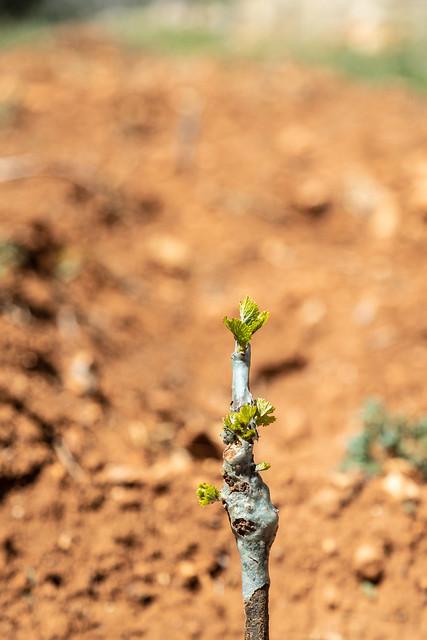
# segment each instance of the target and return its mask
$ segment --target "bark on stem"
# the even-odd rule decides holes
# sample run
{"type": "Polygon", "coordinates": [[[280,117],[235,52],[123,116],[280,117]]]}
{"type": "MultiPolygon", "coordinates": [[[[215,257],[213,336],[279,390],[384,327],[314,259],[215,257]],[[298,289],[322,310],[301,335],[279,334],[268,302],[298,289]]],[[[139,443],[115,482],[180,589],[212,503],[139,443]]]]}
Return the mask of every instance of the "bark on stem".
{"type": "MultiPolygon", "coordinates": [[[[224,430],[223,435],[224,443],[228,445],[224,452],[223,476],[225,483],[220,494],[229,517],[232,530],[235,536],[241,560],[242,574],[242,587],[246,618],[245,640],[269,640],[268,615],[268,598],[269,582],[268,564],[270,548],[276,534],[278,525],[278,512],[271,502],[269,490],[257,471],[253,456],[253,443],[242,439],[224,430]]],[[[243,353],[238,347],[232,355],[232,410],[237,411],[245,404],[252,404],[253,400],[249,387],[250,358],[251,354],[249,345],[243,353]]]]}
{"type": "Polygon", "coordinates": [[[256,591],[251,598],[245,605],[245,613],[246,619],[244,640],[269,640],[269,585],[265,585],[264,587],[256,591]]]}
{"type": "Polygon", "coordinates": [[[237,411],[245,404],[252,404],[253,398],[249,388],[249,379],[251,359],[251,348],[249,344],[245,351],[241,353],[236,344],[236,349],[232,354],[232,410],[237,411]]]}

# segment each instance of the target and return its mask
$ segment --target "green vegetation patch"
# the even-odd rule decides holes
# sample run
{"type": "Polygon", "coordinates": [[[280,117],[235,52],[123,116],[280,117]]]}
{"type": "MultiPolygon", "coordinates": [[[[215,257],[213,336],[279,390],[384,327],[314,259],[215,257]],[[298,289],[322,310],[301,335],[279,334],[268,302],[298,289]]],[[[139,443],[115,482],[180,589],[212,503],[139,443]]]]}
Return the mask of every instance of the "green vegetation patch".
{"type": "Polygon", "coordinates": [[[29,19],[21,21],[9,20],[0,20],[0,49],[12,48],[29,44],[35,44],[47,39],[52,36],[53,31],[51,26],[45,20],[29,19]]]}
{"type": "Polygon", "coordinates": [[[300,44],[290,45],[291,56],[311,65],[318,65],[332,68],[351,77],[377,84],[383,84],[392,82],[401,81],[419,90],[427,90],[427,45],[423,42],[407,41],[397,45],[388,47],[374,53],[366,53],[350,47],[327,44],[323,47],[300,44]]]}
{"type": "Polygon", "coordinates": [[[404,417],[391,415],[382,403],[376,400],[370,400],[365,405],[362,416],[363,426],[362,431],[349,441],[346,454],[342,465],[343,469],[358,468],[368,475],[374,475],[381,472],[385,460],[392,458],[400,458],[405,460],[427,480],[427,417],[416,420],[410,420],[404,417]]]}

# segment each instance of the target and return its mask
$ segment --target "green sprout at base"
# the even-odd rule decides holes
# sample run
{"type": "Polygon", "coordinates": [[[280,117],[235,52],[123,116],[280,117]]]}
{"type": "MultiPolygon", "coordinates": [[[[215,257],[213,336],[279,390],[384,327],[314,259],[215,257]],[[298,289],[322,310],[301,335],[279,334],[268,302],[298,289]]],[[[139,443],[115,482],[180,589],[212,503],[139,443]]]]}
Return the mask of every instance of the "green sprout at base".
{"type": "Polygon", "coordinates": [[[260,472],[265,471],[271,468],[271,464],[267,462],[263,461],[263,462],[257,464],[255,468],[256,472],[260,472]]]}
{"type": "Polygon", "coordinates": [[[208,483],[202,483],[197,487],[196,493],[200,506],[206,506],[215,502],[220,499],[220,494],[218,489],[214,486],[208,483]]]}

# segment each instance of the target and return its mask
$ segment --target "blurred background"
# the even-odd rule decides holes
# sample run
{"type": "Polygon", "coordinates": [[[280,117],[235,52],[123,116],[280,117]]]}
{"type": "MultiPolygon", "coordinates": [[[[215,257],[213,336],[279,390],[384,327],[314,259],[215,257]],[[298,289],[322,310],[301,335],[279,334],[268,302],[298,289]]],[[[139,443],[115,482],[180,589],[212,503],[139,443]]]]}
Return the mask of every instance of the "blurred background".
{"type": "Polygon", "coordinates": [[[52,0],[6,0],[0,3],[0,10],[3,20],[1,39],[6,42],[34,36],[35,32],[45,32],[53,22],[90,20],[102,25],[129,44],[151,50],[175,52],[192,50],[261,56],[282,55],[289,52],[312,62],[321,62],[358,75],[378,78],[392,76],[403,77],[422,84],[425,82],[425,46],[427,26],[425,3],[420,0],[363,0],[355,4],[344,0],[313,1],[277,0],[267,3],[257,0],[127,0],[121,2],[112,0],[65,0],[59,3],[52,0]]]}
{"type": "Polygon", "coordinates": [[[427,389],[426,251],[427,239],[427,8],[422,1],[165,1],[150,2],[0,1],[0,636],[8,640],[236,639],[243,636],[239,561],[226,516],[218,503],[204,510],[197,505],[195,488],[203,480],[221,486],[221,419],[229,410],[231,340],[221,318],[237,314],[239,300],[249,294],[272,316],[253,342],[252,391],[276,405],[277,422],[264,429],[255,457],[272,463],[265,476],[282,517],[271,560],[271,640],[423,640],[427,634],[427,389]]]}

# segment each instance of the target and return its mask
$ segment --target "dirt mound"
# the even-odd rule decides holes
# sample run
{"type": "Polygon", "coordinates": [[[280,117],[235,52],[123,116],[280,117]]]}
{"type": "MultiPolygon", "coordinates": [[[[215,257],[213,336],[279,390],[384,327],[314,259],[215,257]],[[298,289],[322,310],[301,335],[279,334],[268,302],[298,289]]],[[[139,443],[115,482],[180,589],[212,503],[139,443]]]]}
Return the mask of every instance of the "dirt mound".
{"type": "Polygon", "coordinates": [[[253,390],[276,404],[278,420],[260,442],[257,457],[273,464],[268,477],[274,500],[281,510],[281,525],[272,552],[271,624],[273,640],[421,640],[427,635],[427,487],[396,469],[370,482],[336,473],[348,437],[359,429],[358,410],[367,396],[381,395],[392,410],[416,417],[426,406],[427,329],[424,311],[427,231],[427,107],[422,100],[398,90],[369,89],[285,62],[272,65],[160,59],[122,52],[110,44],[74,34],[44,48],[1,53],[0,62],[0,350],[0,449],[1,638],[19,640],[175,638],[179,639],[241,638],[242,618],[238,559],[227,520],[218,504],[204,511],[196,504],[195,487],[199,481],[220,482],[220,420],[228,408],[230,339],[220,320],[247,293],[271,311],[271,321],[254,342],[253,390]]]}

